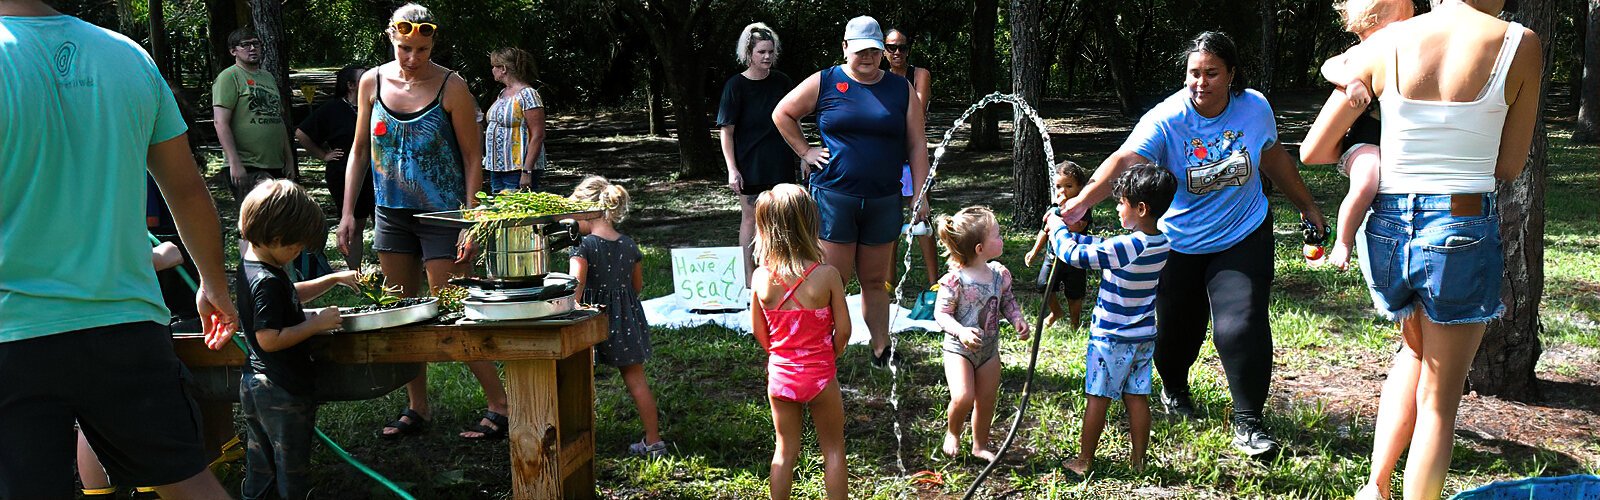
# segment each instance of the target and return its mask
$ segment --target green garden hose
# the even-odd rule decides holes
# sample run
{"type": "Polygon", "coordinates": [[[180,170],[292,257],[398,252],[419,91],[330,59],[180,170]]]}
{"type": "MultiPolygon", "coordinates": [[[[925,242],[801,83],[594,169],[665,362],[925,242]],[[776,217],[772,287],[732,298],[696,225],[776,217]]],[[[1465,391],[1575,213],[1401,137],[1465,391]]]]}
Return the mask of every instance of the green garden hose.
{"type": "MultiPolygon", "coordinates": [[[[401,498],[405,500],[415,500],[415,497],[408,493],[400,486],[355,458],[329,437],[318,427],[314,427],[315,435],[342,459],[363,473],[387,488],[401,498]]],[[[174,269],[184,281],[194,292],[198,293],[198,284],[187,272],[184,267],[180,266],[174,269]]],[[[240,350],[248,355],[248,350],[241,336],[233,336],[234,343],[240,350]]],[[[153,246],[163,243],[152,233],[146,232],[153,246]]]]}

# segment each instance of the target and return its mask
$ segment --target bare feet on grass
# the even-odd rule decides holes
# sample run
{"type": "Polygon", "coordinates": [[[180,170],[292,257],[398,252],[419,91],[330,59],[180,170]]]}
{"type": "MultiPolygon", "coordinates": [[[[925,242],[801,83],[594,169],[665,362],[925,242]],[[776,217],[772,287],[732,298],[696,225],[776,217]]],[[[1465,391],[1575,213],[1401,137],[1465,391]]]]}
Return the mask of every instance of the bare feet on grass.
{"type": "Polygon", "coordinates": [[[1092,467],[1092,458],[1081,457],[1063,463],[1063,467],[1064,467],[1081,476],[1086,476],[1092,467]]]}
{"type": "Polygon", "coordinates": [[[997,456],[988,443],[981,444],[981,445],[975,442],[971,452],[974,457],[984,460],[986,462],[991,462],[995,460],[997,456]]]}
{"type": "Polygon", "coordinates": [[[955,435],[947,433],[941,447],[941,452],[948,458],[953,458],[957,456],[959,445],[959,437],[955,435]]]}
{"type": "Polygon", "coordinates": [[[1059,318],[1059,316],[1053,313],[1046,315],[1044,322],[1044,328],[1050,328],[1059,318]]]}

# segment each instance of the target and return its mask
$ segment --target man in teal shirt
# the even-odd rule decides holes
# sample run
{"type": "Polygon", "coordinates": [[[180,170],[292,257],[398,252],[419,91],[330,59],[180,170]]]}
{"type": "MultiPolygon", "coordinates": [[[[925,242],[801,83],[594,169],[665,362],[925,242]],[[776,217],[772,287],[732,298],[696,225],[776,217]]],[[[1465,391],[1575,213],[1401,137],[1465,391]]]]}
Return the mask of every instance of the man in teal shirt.
{"type": "Polygon", "coordinates": [[[197,305],[206,326],[232,331],[235,314],[223,269],[220,229],[212,201],[194,163],[173,96],[147,53],[126,37],[58,13],[37,0],[0,0],[0,174],[0,382],[0,498],[70,498],[76,420],[113,477],[132,485],[155,486],[163,498],[227,498],[227,494],[207,469],[197,407],[184,388],[187,372],[172,350],[166,310],[157,286],[143,225],[144,177],[146,169],[163,191],[201,277],[197,305]]]}

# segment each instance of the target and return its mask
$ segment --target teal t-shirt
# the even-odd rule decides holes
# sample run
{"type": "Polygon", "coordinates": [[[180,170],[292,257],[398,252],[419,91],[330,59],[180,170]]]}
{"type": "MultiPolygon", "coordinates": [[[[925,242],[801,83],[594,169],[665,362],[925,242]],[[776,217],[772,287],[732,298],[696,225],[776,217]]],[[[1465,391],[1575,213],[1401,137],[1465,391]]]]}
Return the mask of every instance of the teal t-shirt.
{"type": "Polygon", "coordinates": [[[149,147],[173,138],[187,131],[172,94],[147,53],[129,38],[65,15],[44,17],[0,16],[0,108],[0,343],[122,323],[170,320],[156,281],[144,228],[145,176],[149,147]]]}

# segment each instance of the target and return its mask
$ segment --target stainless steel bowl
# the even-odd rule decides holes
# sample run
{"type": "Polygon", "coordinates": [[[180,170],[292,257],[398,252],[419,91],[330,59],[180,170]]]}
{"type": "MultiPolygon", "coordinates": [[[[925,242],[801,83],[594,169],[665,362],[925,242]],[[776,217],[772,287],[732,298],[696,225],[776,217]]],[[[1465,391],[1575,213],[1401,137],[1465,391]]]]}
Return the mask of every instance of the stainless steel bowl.
{"type": "Polygon", "coordinates": [[[541,301],[509,301],[501,302],[476,300],[471,298],[463,300],[463,310],[466,318],[477,321],[499,321],[541,318],[560,315],[573,311],[576,306],[576,296],[570,294],[565,296],[541,301]]]}
{"type": "Polygon", "coordinates": [[[422,303],[409,306],[385,310],[352,314],[342,314],[342,331],[347,332],[356,332],[382,329],[425,321],[437,317],[439,313],[439,303],[437,298],[429,297],[422,303]]]}

